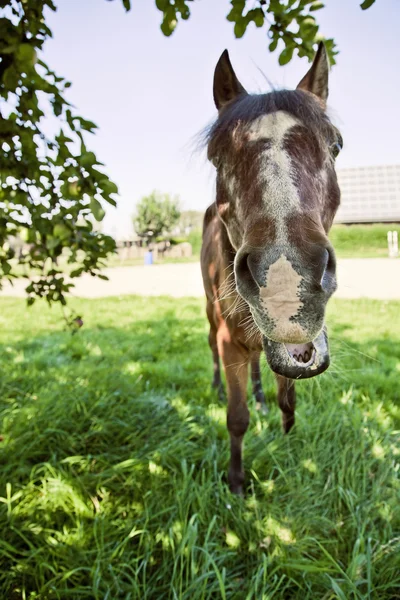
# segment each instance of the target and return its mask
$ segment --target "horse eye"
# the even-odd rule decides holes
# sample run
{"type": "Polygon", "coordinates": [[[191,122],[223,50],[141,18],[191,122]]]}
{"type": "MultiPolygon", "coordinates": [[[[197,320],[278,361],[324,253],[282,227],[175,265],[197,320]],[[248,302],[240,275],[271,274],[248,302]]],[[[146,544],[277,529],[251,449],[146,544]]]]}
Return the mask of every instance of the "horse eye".
{"type": "Polygon", "coordinates": [[[336,131],[336,140],[330,147],[330,152],[334,159],[335,158],[336,158],[342,149],[343,147],[343,139],[341,135],[337,129],[336,131]]]}
{"type": "Polygon", "coordinates": [[[335,143],[331,145],[330,150],[331,153],[334,158],[336,158],[342,149],[342,145],[338,142],[335,142],[335,143]]]}

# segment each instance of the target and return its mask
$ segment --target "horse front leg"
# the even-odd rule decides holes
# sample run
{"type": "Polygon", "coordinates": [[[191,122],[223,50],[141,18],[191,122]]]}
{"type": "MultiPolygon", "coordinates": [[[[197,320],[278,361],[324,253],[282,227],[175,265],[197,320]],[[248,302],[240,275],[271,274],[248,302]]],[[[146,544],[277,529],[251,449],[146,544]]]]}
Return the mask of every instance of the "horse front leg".
{"type": "Polygon", "coordinates": [[[220,362],[217,341],[217,328],[215,324],[215,319],[213,303],[208,300],[206,309],[208,318],[210,325],[209,337],[208,338],[210,348],[212,352],[213,360],[213,373],[212,388],[217,390],[219,399],[224,401],[225,397],[224,390],[221,378],[220,366],[220,362]]]}
{"type": "Polygon", "coordinates": [[[295,409],[296,401],[295,384],[294,380],[288,379],[280,375],[276,375],[278,390],[277,397],[279,406],[282,413],[282,425],[284,433],[288,433],[294,424],[295,422],[295,409]]]}
{"type": "Polygon", "coordinates": [[[256,409],[262,413],[267,415],[268,409],[266,403],[266,399],[262,387],[261,377],[260,360],[260,352],[253,352],[251,359],[251,374],[253,395],[254,395],[256,402],[256,409]]]}
{"type": "Polygon", "coordinates": [[[230,462],[228,476],[229,487],[232,492],[239,495],[243,494],[244,473],[242,459],[242,447],[244,435],[249,425],[249,411],[247,406],[246,387],[247,389],[249,352],[232,341],[230,333],[225,323],[219,328],[217,336],[218,348],[224,367],[226,377],[228,401],[227,412],[227,425],[230,436],[230,462]]]}

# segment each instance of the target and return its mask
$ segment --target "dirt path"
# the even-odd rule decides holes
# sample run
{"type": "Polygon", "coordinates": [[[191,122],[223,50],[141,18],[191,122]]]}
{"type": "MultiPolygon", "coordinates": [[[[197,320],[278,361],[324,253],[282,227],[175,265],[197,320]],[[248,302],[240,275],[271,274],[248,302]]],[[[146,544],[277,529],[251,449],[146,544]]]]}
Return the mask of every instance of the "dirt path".
{"type": "MultiPolygon", "coordinates": [[[[150,296],[159,295],[167,295],[175,297],[192,296],[204,296],[199,263],[170,264],[146,266],[120,267],[105,269],[104,273],[109,277],[109,281],[98,280],[89,276],[84,276],[77,280],[73,295],[88,298],[93,298],[131,294],[150,296]]],[[[364,297],[380,299],[400,299],[400,260],[386,259],[340,259],[338,263],[338,280],[339,286],[335,296],[343,298],[357,298],[364,297]]],[[[0,295],[24,297],[27,280],[18,280],[13,287],[6,283],[0,295]]]]}

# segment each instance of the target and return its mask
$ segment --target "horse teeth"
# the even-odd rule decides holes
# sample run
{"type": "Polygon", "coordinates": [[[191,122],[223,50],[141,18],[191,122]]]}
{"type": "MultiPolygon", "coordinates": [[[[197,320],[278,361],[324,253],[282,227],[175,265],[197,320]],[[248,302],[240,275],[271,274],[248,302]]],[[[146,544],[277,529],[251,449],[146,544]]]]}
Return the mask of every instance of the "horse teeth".
{"type": "Polygon", "coordinates": [[[309,360],[309,355],[308,351],[305,351],[304,356],[304,362],[308,362],[309,360]]]}

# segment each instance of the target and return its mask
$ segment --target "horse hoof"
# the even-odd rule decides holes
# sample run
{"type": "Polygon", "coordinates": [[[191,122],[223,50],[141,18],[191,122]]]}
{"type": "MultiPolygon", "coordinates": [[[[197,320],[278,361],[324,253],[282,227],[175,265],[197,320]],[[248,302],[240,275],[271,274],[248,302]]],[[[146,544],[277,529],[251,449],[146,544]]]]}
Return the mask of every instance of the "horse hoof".
{"type": "Polygon", "coordinates": [[[239,496],[244,496],[243,488],[244,478],[244,474],[233,471],[228,473],[229,488],[232,494],[239,496]]]}
{"type": "Polygon", "coordinates": [[[230,488],[231,493],[237,496],[243,497],[244,496],[243,487],[241,484],[232,485],[232,484],[229,486],[230,488]]]}

